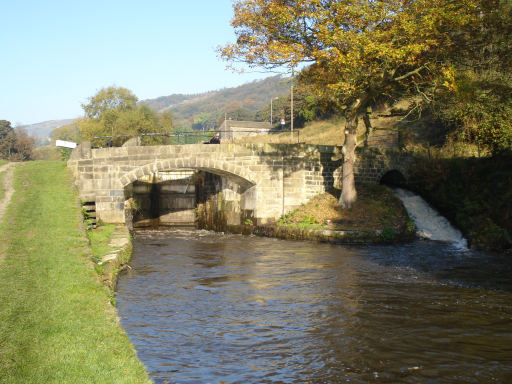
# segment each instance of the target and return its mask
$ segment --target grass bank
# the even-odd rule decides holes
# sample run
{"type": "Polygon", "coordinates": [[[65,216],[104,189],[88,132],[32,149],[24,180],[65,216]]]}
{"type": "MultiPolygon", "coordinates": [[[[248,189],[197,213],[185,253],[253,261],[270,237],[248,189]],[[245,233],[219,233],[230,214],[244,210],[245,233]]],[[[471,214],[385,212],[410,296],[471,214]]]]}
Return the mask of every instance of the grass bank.
{"type": "Polygon", "coordinates": [[[321,120],[309,122],[303,128],[295,129],[293,133],[289,131],[279,132],[281,131],[271,132],[267,135],[251,136],[241,138],[236,142],[247,143],[295,144],[299,142],[304,143],[322,145],[342,145],[344,141],[343,126],[344,128],[344,118],[334,118],[329,120],[321,120]]]}
{"type": "Polygon", "coordinates": [[[340,191],[334,190],[317,196],[309,202],[280,218],[276,225],[271,228],[256,230],[261,234],[287,238],[297,238],[328,241],[374,243],[402,241],[414,238],[414,224],[409,217],[402,203],[388,188],[379,185],[357,184],[358,198],[354,205],[347,210],[338,205],[340,191]]]}
{"type": "Polygon", "coordinates": [[[90,242],[92,253],[92,260],[94,263],[94,267],[103,284],[109,289],[112,304],[115,304],[115,300],[114,295],[117,283],[119,273],[126,268],[131,257],[132,249],[131,237],[127,227],[123,225],[107,224],[102,224],[101,226],[87,231],[87,236],[90,242]]]}
{"type": "Polygon", "coordinates": [[[144,367],[138,359],[131,343],[117,321],[115,312],[109,302],[108,289],[100,283],[90,261],[91,253],[86,239],[80,227],[80,214],[75,195],[72,190],[70,175],[63,162],[30,162],[18,166],[15,173],[15,194],[0,227],[0,325],[0,383],[149,383],[144,367]]]}

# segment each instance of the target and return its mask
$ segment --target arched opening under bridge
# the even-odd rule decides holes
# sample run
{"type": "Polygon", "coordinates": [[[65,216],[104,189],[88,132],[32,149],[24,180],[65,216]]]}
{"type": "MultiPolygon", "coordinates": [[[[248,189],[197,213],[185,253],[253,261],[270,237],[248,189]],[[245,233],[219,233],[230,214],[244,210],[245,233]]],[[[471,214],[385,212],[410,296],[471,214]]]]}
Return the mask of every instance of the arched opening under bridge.
{"type": "Polygon", "coordinates": [[[406,186],[407,181],[404,175],[398,170],[395,169],[388,171],[383,174],[379,181],[379,184],[384,185],[386,185],[392,187],[402,187],[402,188],[406,186]]]}
{"type": "Polygon", "coordinates": [[[151,172],[139,177],[124,187],[125,198],[129,201],[126,220],[127,224],[133,228],[180,226],[190,226],[197,225],[205,227],[204,221],[208,221],[209,226],[239,225],[242,217],[251,216],[255,199],[254,184],[239,176],[215,169],[182,168],[151,172]],[[222,211],[230,213],[218,216],[219,207],[227,208],[222,211]]]}

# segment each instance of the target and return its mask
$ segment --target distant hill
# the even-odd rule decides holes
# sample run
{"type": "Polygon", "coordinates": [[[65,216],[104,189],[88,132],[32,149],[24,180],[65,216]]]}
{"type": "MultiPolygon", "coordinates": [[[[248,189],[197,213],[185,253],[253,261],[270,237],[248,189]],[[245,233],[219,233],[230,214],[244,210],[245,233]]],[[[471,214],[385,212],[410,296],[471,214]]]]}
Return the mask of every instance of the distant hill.
{"type": "Polygon", "coordinates": [[[284,95],[289,92],[289,80],[278,75],[261,80],[248,83],[237,87],[224,89],[193,95],[189,95],[175,94],[154,99],[140,101],[159,112],[171,110],[176,121],[190,126],[199,119],[213,121],[226,114],[243,111],[249,115],[254,114],[270,104],[271,98],[284,95]]]}
{"type": "Polygon", "coordinates": [[[34,124],[21,126],[26,130],[29,135],[34,136],[41,140],[46,141],[46,139],[50,137],[51,132],[55,129],[60,127],[71,123],[74,119],[66,119],[62,120],[52,120],[34,124]]]}
{"type": "Polygon", "coordinates": [[[167,108],[175,106],[187,100],[193,99],[199,95],[172,94],[174,95],[162,96],[154,99],[150,99],[141,101],[141,103],[145,104],[149,106],[156,111],[161,111],[167,108]]]}
{"type": "MultiPolygon", "coordinates": [[[[255,119],[256,113],[269,105],[271,99],[289,93],[289,78],[282,78],[278,75],[261,80],[250,82],[240,86],[197,94],[173,94],[152,99],[143,100],[139,102],[149,106],[158,112],[172,111],[174,115],[173,120],[179,125],[191,127],[199,120],[210,128],[224,114],[237,120],[243,117],[251,120],[255,119]]],[[[23,126],[30,135],[36,136],[40,145],[44,145],[54,129],[72,123],[73,119],[66,119],[62,120],[52,120],[23,126]]]]}

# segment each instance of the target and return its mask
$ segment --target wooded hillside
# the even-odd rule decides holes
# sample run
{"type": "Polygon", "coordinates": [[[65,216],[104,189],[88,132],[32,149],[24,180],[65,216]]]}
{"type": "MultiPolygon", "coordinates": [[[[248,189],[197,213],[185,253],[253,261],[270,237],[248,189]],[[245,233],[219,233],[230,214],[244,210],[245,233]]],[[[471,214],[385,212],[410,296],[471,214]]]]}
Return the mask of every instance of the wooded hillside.
{"type": "Polygon", "coordinates": [[[140,101],[159,112],[166,111],[172,111],[176,124],[188,127],[203,125],[213,126],[217,120],[225,115],[234,119],[241,120],[245,119],[258,120],[256,113],[269,105],[272,98],[289,93],[289,78],[284,78],[278,75],[255,81],[233,88],[229,88],[192,95],[175,94],[154,99],[140,101]]]}

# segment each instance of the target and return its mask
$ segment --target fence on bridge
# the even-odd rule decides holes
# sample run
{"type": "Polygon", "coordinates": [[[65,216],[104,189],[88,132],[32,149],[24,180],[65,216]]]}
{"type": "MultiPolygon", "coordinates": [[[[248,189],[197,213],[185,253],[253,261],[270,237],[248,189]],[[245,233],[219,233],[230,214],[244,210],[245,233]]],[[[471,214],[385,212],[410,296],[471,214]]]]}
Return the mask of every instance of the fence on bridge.
{"type": "MultiPolygon", "coordinates": [[[[231,131],[218,130],[205,132],[201,131],[195,132],[191,132],[153,133],[129,134],[125,134],[109,136],[96,136],[91,139],[92,148],[111,147],[117,147],[121,146],[130,139],[137,139],[137,145],[180,145],[189,144],[208,143],[216,132],[220,135],[221,142],[230,142],[237,141],[241,138],[235,140],[231,139],[224,139],[223,134],[231,133],[231,131]]],[[[280,130],[268,130],[264,132],[260,129],[255,129],[251,130],[247,129],[243,132],[248,134],[247,136],[263,135],[281,133],[290,133],[290,131],[280,130]]],[[[292,132],[291,141],[298,143],[300,142],[300,131],[296,130],[292,132]]]]}
{"type": "MultiPolygon", "coordinates": [[[[96,136],[91,139],[91,144],[93,148],[110,147],[117,147],[121,146],[130,139],[137,138],[137,145],[181,145],[188,144],[209,143],[215,132],[219,133],[221,142],[232,142],[240,140],[239,138],[235,140],[231,139],[223,139],[223,133],[232,133],[229,131],[220,131],[177,132],[167,133],[153,133],[131,134],[108,136],[96,136]]],[[[395,148],[400,146],[400,131],[394,131],[386,134],[371,135],[366,141],[366,145],[372,147],[395,148]]],[[[252,135],[287,133],[291,134],[290,139],[291,143],[300,143],[300,130],[294,130],[293,132],[282,130],[271,130],[264,132],[261,129],[245,130],[252,135]]]]}

